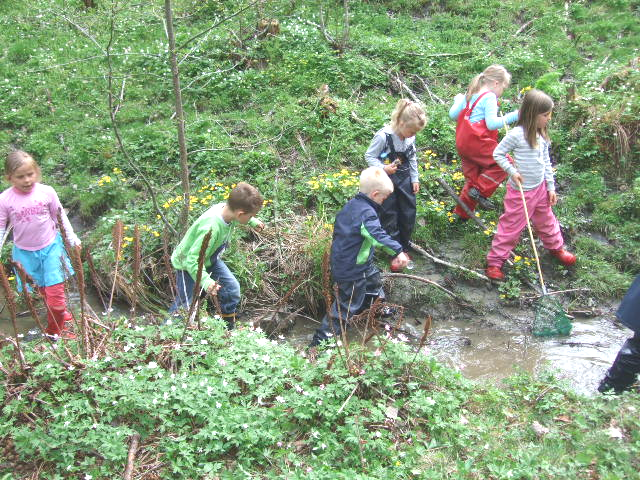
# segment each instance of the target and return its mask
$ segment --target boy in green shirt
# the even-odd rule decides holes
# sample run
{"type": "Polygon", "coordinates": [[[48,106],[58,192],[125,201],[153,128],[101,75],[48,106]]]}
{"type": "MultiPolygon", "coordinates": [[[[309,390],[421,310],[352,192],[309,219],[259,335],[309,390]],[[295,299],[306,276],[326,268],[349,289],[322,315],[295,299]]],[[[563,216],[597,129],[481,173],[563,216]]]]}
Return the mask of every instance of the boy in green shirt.
{"type": "Polygon", "coordinates": [[[211,237],[205,253],[205,259],[200,280],[201,293],[218,296],[222,315],[231,330],[234,326],[236,311],[240,301],[240,286],[234,275],[220,258],[227,246],[235,224],[249,225],[259,232],[263,230],[265,223],[254,217],[263,206],[263,198],[256,188],[246,183],[242,182],[231,190],[227,202],[215,205],[202,214],[191,226],[171,256],[172,265],[176,270],[176,278],[177,296],[168,312],[174,313],[180,308],[189,308],[193,298],[199,256],[203,240],[207,233],[211,232],[211,237]]]}

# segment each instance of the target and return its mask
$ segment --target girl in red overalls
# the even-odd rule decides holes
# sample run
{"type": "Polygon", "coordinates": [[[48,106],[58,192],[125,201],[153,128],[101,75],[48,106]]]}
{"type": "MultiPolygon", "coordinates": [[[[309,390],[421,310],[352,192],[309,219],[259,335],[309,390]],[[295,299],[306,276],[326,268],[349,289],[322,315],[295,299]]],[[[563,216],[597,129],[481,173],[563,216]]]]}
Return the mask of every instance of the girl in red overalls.
{"type": "MultiPolygon", "coordinates": [[[[505,125],[516,122],[518,118],[518,110],[514,111],[504,116],[498,116],[498,98],[509,85],[511,76],[502,65],[491,65],[472,80],[465,95],[460,94],[456,96],[449,113],[451,119],[457,120],[456,139],[456,147],[461,160],[463,173],[466,181],[459,198],[473,211],[478,204],[485,209],[494,209],[494,205],[488,199],[506,178],[506,174],[494,161],[493,152],[498,143],[498,129],[505,125]]],[[[470,215],[458,204],[453,212],[463,219],[468,219],[470,215]]]]}

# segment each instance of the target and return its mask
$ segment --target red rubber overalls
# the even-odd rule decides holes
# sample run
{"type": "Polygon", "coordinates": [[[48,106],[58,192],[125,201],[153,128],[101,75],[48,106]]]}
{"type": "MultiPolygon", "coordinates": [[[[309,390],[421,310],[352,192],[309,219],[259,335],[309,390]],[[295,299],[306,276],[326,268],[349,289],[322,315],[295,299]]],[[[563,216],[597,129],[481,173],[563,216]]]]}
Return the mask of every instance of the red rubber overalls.
{"type": "MultiPolygon", "coordinates": [[[[469,119],[473,110],[481,98],[488,92],[483,92],[469,109],[469,101],[458,117],[456,133],[456,148],[461,159],[462,169],[466,181],[459,198],[473,211],[477,203],[467,194],[470,188],[475,187],[483,197],[487,198],[491,197],[500,184],[506,179],[507,173],[494,161],[493,152],[498,145],[498,130],[488,130],[484,119],[478,122],[471,123],[469,119]]],[[[470,218],[459,204],[453,211],[462,218],[470,218]]]]}

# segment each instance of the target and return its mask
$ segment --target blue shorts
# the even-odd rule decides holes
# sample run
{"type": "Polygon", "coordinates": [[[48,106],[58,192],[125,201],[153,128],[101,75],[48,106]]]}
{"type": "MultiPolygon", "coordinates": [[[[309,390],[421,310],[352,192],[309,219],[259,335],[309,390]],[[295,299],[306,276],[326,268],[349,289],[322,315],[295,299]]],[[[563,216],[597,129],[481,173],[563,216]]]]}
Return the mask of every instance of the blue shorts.
{"type": "MultiPolygon", "coordinates": [[[[12,252],[14,262],[20,263],[28,275],[33,279],[37,286],[42,287],[54,285],[64,282],[66,278],[74,274],[70,260],[65,250],[61,235],[58,233],[51,244],[41,249],[34,251],[24,250],[19,248],[14,245],[12,252]]],[[[16,272],[17,285],[18,291],[22,291],[22,287],[20,277],[16,272]]]]}

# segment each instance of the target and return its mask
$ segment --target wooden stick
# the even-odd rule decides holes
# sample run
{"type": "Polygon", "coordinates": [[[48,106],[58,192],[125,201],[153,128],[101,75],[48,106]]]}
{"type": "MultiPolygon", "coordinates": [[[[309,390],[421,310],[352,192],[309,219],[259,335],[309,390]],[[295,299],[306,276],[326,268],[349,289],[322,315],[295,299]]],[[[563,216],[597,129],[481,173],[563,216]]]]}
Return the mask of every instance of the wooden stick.
{"type": "Polygon", "coordinates": [[[434,256],[430,254],[415,243],[410,242],[410,247],[415,251],[423,256],[427,257],[435,263],[447,266],[448,267],[461,270],[479,279],[490,282],[489,278],[475,271],[462,266],[445,261],[434,256]]]}
{"type": "Polygon", "coordinates": [[[430,284],[443,291],[459,302],[463,306],[475,311],[475,308],[463,301],[463,299],[456,294],[447,289],[436,282],[419,276],[400,273],[383,273],[382,275],[383,277],[406,278],[419,281],[430,284]]]}
{"type": "Polygon", "coordinates": [[[131,480],[134,469],[134,462],[137,451],[139,447],[140,437],[140,433],[136,433],[131,436],[131,441],[127,459],[127,465],[123,475],[123,480],[131,480]]]}

